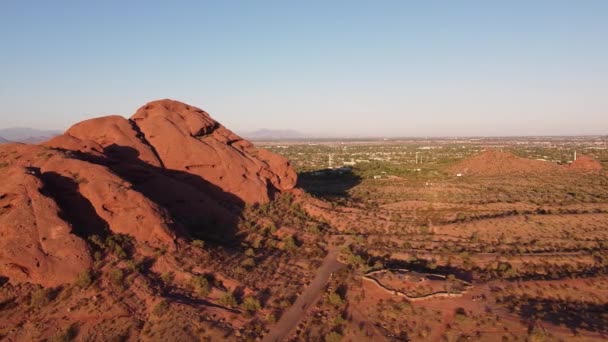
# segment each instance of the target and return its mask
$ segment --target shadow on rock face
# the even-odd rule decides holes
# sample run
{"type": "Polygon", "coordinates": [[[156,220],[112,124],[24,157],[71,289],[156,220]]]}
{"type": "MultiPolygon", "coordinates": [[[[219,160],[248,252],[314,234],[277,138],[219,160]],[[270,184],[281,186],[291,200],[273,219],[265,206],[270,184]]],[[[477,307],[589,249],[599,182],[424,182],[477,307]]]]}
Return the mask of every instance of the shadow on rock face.
{"type": "Polygon", "coordinates": [[[107,222],[98,215],[90,201],[79,192],[79,187],[77,183],[74,179],[66,177],[54,172],[46,172],[40,175],[44,185],[42,193],[54,199],[61,210],[59,216],[67,222],[71,223],[74,230],[74,234],[86,240],[89,236],[96,235],[103,237],[107,236],[109,232],[107,222]]]}
{"type": "Polygon", "coordinates": [[[151,165],[139,159],[139,152],[132,147],[113,144],[107,147],[105,152],[108,158],[80,152],[73,154],[79,159],[107,167],[114,173],[132,184],[132,189],[139,192],[159,206],[167,211],[175,223],[178,235],[215,241],[220,243],[235,242],[237,228],[245,203],[238,197],[223,190],[199,176],[182,171],[168,169],[151,165]]]}

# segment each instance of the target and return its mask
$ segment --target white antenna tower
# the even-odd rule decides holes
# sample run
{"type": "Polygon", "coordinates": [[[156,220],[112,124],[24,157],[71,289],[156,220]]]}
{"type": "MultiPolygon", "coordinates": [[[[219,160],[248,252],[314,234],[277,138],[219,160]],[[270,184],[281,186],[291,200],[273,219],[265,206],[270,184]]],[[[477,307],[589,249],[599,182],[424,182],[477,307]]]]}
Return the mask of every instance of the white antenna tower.
{"type": "Polygon", "coordinates": [[[417,166],[419,158],[418,155],[419,157],[419,152],[417,152],[415,153],[416,157],[416,161],[415,163],[417,166]]]}
{"type": "Polygon", "coordinates": [[[328,167],[329,169],[333,169],[333,154],[329,153],[328,156],[328,167]]]}
{"type": "Polygon", "coordinates": [[[574,157],[573,161],[576,161],[577,159],[577,153],[575,149],[574,153],[574,157]]]}

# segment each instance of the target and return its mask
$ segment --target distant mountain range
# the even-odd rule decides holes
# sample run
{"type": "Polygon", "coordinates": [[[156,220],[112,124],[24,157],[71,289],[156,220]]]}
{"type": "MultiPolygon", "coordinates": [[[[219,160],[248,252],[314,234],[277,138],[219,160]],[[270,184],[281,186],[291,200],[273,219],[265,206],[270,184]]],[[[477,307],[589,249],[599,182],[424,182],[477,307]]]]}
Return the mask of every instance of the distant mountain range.
{"type": "Polygon", "coordinates": [[[263,129],[249,132],[241,132],[240,135],[250,140],[293,140],[298,139],[309,138],[310,136],[300,132],[293,130],[283,130],[263,129]]]}
{"type": "Polygon", "coordinates": [[[45,141],[49,139],[62,133],[61,131],[53,130],[40,130],[31,128],[23,127],[17,127],[13,128],[0,129],[0,143],[12,142],[33,143],[37,143],[45,141]]]}

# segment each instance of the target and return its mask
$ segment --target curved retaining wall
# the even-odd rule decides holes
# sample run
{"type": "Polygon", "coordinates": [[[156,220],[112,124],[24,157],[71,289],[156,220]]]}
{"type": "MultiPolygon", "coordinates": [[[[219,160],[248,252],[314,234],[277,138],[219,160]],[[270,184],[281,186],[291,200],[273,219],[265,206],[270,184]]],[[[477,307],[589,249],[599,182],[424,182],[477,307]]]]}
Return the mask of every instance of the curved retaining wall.
{"type": "MultiPolygon", "coordinates": [[[[403,292],[389,288],[384,285],[378,280],[370,276],[381,273],[385,273],[389,271],[394,271],[409,272],[409,270],[403,269],[386,269],[384,270],[374,271],[364,275],[362,279],[366,280],[375,284],[387,293],[398,296],[403,297],[412,302],[419,301],[427,300],[435,298],[452,298],[461,297],[468,292],[468,288],[459,293],[452,293],[445,291],[438,291],[427,295],[414,297],[415,296],[410,296],[403,292]]],[[[446,276],[435,274],[429,274],[430,275],[444,279],[448,278],[446,276]]],[[[462,280],[457,280],[470,287],[474,286],[472,284],[462,280]]]]}

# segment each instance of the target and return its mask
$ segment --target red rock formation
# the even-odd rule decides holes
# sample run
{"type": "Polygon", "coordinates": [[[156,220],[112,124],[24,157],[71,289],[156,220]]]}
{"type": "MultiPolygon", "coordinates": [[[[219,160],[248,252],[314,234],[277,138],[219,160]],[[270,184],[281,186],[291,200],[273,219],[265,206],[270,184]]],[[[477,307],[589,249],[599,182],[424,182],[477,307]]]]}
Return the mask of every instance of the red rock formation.
{"type": "Polygon", "coordinates": [[[270,200],[274,193],[294,188],[297,175],[285,159],[267,151],[254,148],[252,144],[229,131],[201,110],[176,101],[164,100],[149,103],[138,110],[131,121],[115,115],[88,120],[74,125],[64,134],[54,138],[43,145],[6,144],[0,147],[0,175],[5,180],[0,187],[0,274],[9,276],[12,282],[27,281],[50,285],[73,281],[77,274],[91,265],[86,239],[89,235],[121,234],[131,235],[137,243],[158,247],[176,248],[176,240],[185,234],[205,234],[220,238],[229,237],[238,222],[239,211],[245,204],[264,203],[270,200]]]}
{"type": "Polygon", "coordinates": [[[64,136],[73,137],[83,142],[87,141],[91,141],[103,147],[102,152],[111,157],[124,161],[133,161],[130,159],[138,159],[154,166],[161,166],[160,162],[154,153],[153,149],[142,139],[141,133],[137,131],[137,127],[133,125],[130,121],[120,116],[106,116],[87,120],[74,125],[65,132],[64,136]],[[131,154],[123,147],[128,147],[131,154]]]}
{"type": "Polygon", "coordinates": [[[0,274],[7,276],[14,282],[27,281],[52,286],[73,281],[79,273],[91,266],[91,261],[85,241],[73,234],[73,227],[61,217],[59,208],[53,199],[44,193],[44,184],[37,170],[24,167],[28,163],[16,162],[20,158],[26,156],[22,151],[24,145],[8,144],[0,147],[0,176],[4,181],[0,183],[0,274]]]}
{"type": "Polygon", "coordinates": [[[144,134],[147,140],[155,149],[166,168],[183,171],[196,175],[215,185],[225,192],[235,195],[247,203],[264,203],[269,201],[273,191],[292,189],[296,183],[296,174],[286,159],[263,150],[255,149],[252,144],[233,133],[214,120],[205,112],[200,109],[172,100],[153,101],[140,108],[131,118],[144,134]]]}

